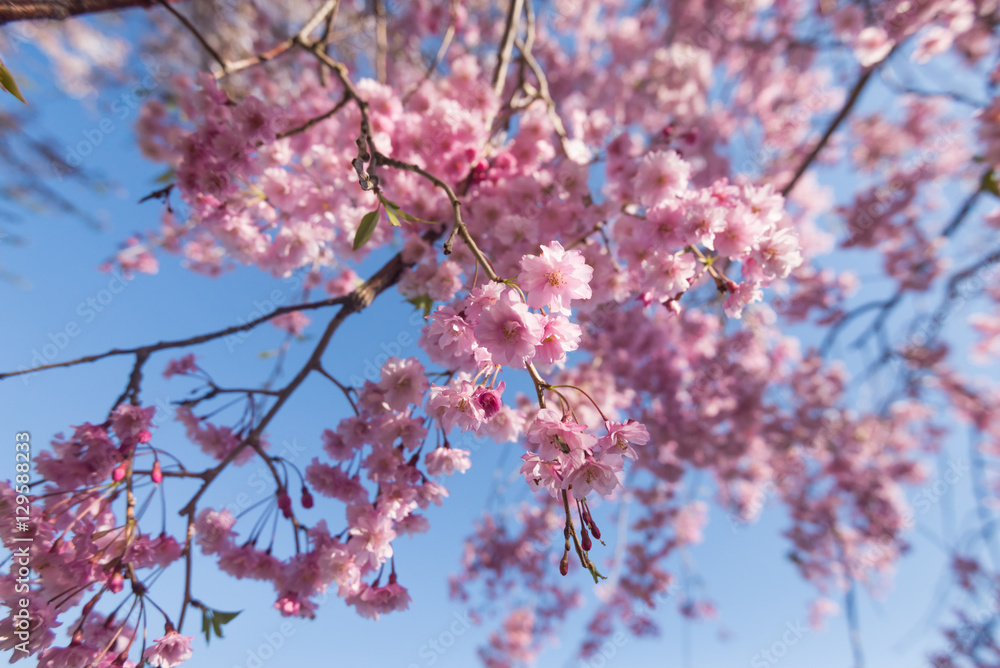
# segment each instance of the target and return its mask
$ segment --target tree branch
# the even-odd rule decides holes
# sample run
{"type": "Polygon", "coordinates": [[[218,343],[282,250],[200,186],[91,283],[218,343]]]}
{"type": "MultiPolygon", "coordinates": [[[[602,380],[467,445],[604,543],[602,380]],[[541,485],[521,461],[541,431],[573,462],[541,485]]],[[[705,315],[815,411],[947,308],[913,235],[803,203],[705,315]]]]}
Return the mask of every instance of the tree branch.
{"type": "MultiPolygon", "coordinates": [[[[47,19],[62,20],[80,15],[133,8],[147,9],[158,4],[158,0],[0,0],[0,25],[14,21],[47,19]]],[[[173,3],[179,0],[166,0],[173,3]]]]}
{"type": "Polygon", "coordinates": [[[74,366],[116,356],[133,355],[146,357],[153,352],[174,348],[186,347],[203,343],[226,336],[249,330],[282,314],[298,311],[316,309],[346,303],[351,297],[346,296],[296,305],[281,307],[270,313],[243,324],[210,333],[179,340],[167,341],[126,349],[113,349],[107,352],[83,357],[68,361],[44,365],[32,368],[0,373],[0,381],[12,377],[49,369],[74,366]]]}
{"type": "Polygon", "coordinates": [[[843,106],[836,116],[831,122],[820,139],[796,170],[790,182],[782,189],[781,193],[784,197],[788,196],[798,182],[825,147],[842,122],[848,117],[859,98],[862,91],[877,69],[876,65],[864,71],[855,84],[843,106]]]}

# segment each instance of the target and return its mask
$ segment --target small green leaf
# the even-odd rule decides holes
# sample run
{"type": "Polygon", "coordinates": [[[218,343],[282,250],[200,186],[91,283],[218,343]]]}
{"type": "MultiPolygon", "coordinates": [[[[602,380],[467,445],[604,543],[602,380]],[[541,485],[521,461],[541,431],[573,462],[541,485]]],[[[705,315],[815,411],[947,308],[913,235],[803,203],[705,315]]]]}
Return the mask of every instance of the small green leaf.
{"type": "Polygon", "coordinates": [[[219,625],[223,625],[227,624],[235,619],[243,611],[229,612],[216,611],[214,611],[214,618],[218,621],[219,625]]]}
{"type": "Polygon", "coordinates": [[[277,351],[273,350],[266,350],[258,352],[258,356],[262,359],[267,359],[272,357],[276,355],[277,351]]]}
{"type": "Polygon", "coordinates": [[[429,295],[425,294],[423,295],[417,296],[407,300],[411,304],[417,309],[422,309],[425,318],[430,314],[434,304],[434,300],[429,295]]]}
{"type": "Polygon", "coordinates": [[[981,183],[981,189],[996,196],[1000,197],[1000,184],[998,184],[997,175],[994,170],[991,170],[984,174],[981,183]]]}
{"type": "Polygon", "coordinates": [[[379,213],[378,209],[365,214],[357,230],[353,245],[353,250],[357,250],[364,246],[371,238],[378,223],[379,213]]]}
{"type": "Polygon", "coordinates": [[[398,213],[392,206],[387,204],[385,209],[389,220],[390,224],[395,227],[400,227],[400,224],[397,213],[398,213]]]}
{"type": "Polygon", "coordinates": [[[4,65],[2,61],[0,61],[0,89],[8,92],[23,103],[28,104],[21,93],[17,84],[13,76],[10,72],[4,65]]]}
{"type": "Polygon", "coordinates": [[[202,609],[202,630],[205,635],[206,643],[210,643],[211,632],[212,626],[212,622],[210,612],[208,609],[202,609]]]}
{"type": "Polygon", "coordinates": [[[175,171],[173,168],[169,168],[163,173],[156,177],[154,181],[156,183],[168,183],[174,180],[175,175],[175,171]]]}
{"type": "Polygon", "coordinates": [[[417,217],[407,213],[401,210],[398,210],[399,216],[406,220],[410,222],[418,222],[432,225],[437,224],[436,222],[423,219],[417,217]]]}

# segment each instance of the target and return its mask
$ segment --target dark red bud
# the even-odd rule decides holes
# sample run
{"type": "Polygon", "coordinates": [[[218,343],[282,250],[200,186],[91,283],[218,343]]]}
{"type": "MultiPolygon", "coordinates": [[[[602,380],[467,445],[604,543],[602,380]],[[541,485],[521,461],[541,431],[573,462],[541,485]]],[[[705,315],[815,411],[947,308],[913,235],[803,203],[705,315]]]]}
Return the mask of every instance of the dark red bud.
{"type": "Polygon", "coordinates": [[[282,513],[285,518],[291,518],[292,515],[291,510],[291,500],[289,496],[286,492],[283,491],[278,494],[277,500],[279,509],[281,509],[282,513]]]}
{"type": "Polygon", "coordinates": [[[589,533],[585,527],[581,529],[581,541],[584,551],[590,551],[592,547],[592,541],[589,533]]]}
{"type": "Polygon", "coordinates": [[[560,562],[560,575],[566,576],[568,572],[569,562],[569,556],[567,551],[560,562]]]}
{"type": "Polygon", "coordinates": [[[302,492],[302,496],[301,503],[304,508],[309,509],[313,507],[314,503],[314,499],[308,489],[303,485],[302,492]]]}
{"type": "Polygon", "coordinates": [[[599,529],[595,523],[591,520],[589,525],[594,537],[599,540],[601,539],[601,533],[599,529]]]}

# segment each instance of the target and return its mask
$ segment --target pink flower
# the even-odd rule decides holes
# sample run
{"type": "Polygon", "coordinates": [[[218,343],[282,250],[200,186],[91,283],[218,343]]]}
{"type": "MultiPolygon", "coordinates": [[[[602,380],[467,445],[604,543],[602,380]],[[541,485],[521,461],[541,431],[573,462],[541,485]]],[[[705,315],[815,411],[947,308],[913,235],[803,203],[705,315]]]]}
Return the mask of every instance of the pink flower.
{"type": "Polygon", "coordinates": [[[427,413],[433,417],[437,417],[446,433],[456,426],[462,431],[477,430],[485,418],[485,411],[474,398],[474,386],[467,380],[462,380],[457,383],[457,390],[451,387],[431,386],[430,398],[427,403],[427,413]]]}
{"type": "Polygon", "coordinates": [[[862,67],[869,67],[882,61],[892,49],[894,42],[882,27],[870,26],[865,28],[858,33],[853,47],[855,55],[862,67]]]}
{"type": "Polygon", "coordinates": [[[529,311],[527,305],[517,300],[515,291],[509,290],[497,303],[484,312],[474,330],[478,343],[490,352],[493,364],[507,365],[516,368],[523,368],[535,356],[535,347],[541,342],[543,331],[540,316],[529,311]]]}
{"type": "Polygon", "coordinates": [[[757,282],[747,280],[736,285],[724,304],[724,309],[727,316],[736,319],[741,319],[742,311],[748,304],[762,300],[763,294],[757,282]]]}
{"type": "Polygon", "coordinates": [[[385,392],[385,400],[391,408],[397,411],[404,411],[411,405],[421,405],[429,385],[423,365],[414,358],[400,359],[392,356],[383,366],[381,378],[377,385],[385,392]]]}
{"type": "Polygon", "coordinates": [[[315,605],[307,599],[302,598],[298,593],[292,592],[288,592],[279,597],[274,606],[283,616],[296,616],[306,618],[314,618],[315,605]]]}
{"type": "Polygon", "coordinates": [[[277,316],[271,320],[271,324],[277,328],[286,331],[291,334],[297,336],[301,335],[312,320],[300,311],[294,311],[277,316]]]}
{"type": "Polygon", "coordinates": [[[388,585],[381,587],[365,587],[356,598],[347,600],[348,604],[354,604],[362,616],[378,619],[380,615],[395,611],[402,611],[408,609],[411,599],[406,588],[397,583],[393,574],[388,585]]]}
{"type": "Polygon", "coordinates": [[[635,460],[637,455],[630,444],[644,445],[650,440],[650,436],[645,426],[634,420],[629,420],[625,423],[607,421],[606,424],[609,434],[599,439],[598,443],[604,456],[611,456],[628,457],[635,460]]]}
{"type": "Polygon", "coordinates": [[[569,305],[571,299],[589,299],[592,293],[589,283],[593,276],[593,268],[586,264],[584,257],[580,251],[574,250],[565,251],[559,241],[554,241],[549,245],[541,245],[541,256],[525,255],[520,260],[521,273],[518,278],[519,284],[526,293],[527,305],[533,308],[548,306],[555,312],[567,314],[571,312],[569,305]]]}
{"type": "Polygon", "coordinates": [[[392,520],[374,509],[369,504],[348,506],[347,513],[350,534],[353,538],[347,542],[347,546],[359,568],[364,568],[366,564],[374,568],[378,567],[394,553],[391,544],[396,535],[392,528],[392,520]]]}
{"type": "Polygon", "coordinates": [[[177,359],[170,360],[163,374],[164,378],[170,378],[175,375],[185,375],[197,370],[197,366],[195,362],[195,355],[189,354],[177,359]]]}
{"type": "Polygon", "coordinates": [[[560,364],[566,360],[566,353],[577,349],[583,332],[580,327],[562,315],[556,316],[543,316],[544,327],[542,341],[536,348],[536,356],[543,364],[560,364]]]}
{"type": "Polygon", "coordinates": [[[181,664],[190,658],[192,654],[190,645],[194,637],[183,636],[178,632],[171,630],[162,637],[154,641],[155,644],[146,651],[144,658],[153,668],[172,668],[181,664]]]}
{"type": "Polygon", "coordinates": [[[672,150],[667,151],[659,150],[647,154],[640,163],[635,183],[636,195],[640,203],[648,207],[656,206],[671,197],[681,194],[686,188],[690,178],[691,168],[689,164],[683,160],[677,152],[672,150]]]}
{"type": "Polygon", "coordinates": [[[546,489],[554,498],[562,487],[562,480],[560,468],[557,462],[542,459],[537,453],[529,452],[521,457],[524,462],[520,470],[529,486],[535,490],[546,489]]]}
{"type": "Polygon", "coordinates": [[[470,323],[451,306],[441,306],[429,316],[420,341],[421,347],[427,351],[433,361],[451,368],[456,360],[468,360],[478,345],[470,323]]]}
{"type": "Polygon", "coordinates": [[[218,512],[204,507],[198,514],[195,522],[196,536],[195,540],[202,549],[205,554],[219,553],[230,547],[236,534],[232,529],[236,521],[228,509],[218,512]]]}
{"type": "Polygon", "coordinates": [[[306,480],[319,494],[337,499],[350,504],[362,504],[368,501],[368,493],[360,482],[359,477],[352,477],[340,468],[320,462],[318,458],[314,458],[311,464],[306,467],[305,474],[306,480]]]}
{"type": "Polygon", "coordinates": [[[503,406],[502,401],[502,394],[505,388],[505,384],[502,380],[495,388],[491,388],[481,387],[476,390],[474,396],[475,401],[480,405],[484,412],[484,420],[491,420],[503,406]]]}
{"type": "Polygon", "coordinates": [[[495,305],[502,297],[504,293],[508,288],[504,284],[491,281],[481,286],[478,286],[472,289],[464,301],[465,307],[464,311],[466,316],[474,322],[478,320],[483,311],[495,305]]]}
{"type": "Polygon", "coordinates": [[[565,421],[553,409],[540,409],[535,420],[526,432],[528,442],[538,446],[539,455],[545,460],[557,460],[566,465],[579,466],[597,443],[596,439],[593,435],[586,433],[586,427],[576,423],[565,421]]]}
{"type": "Polygon", "coordinates": [[[140,433],[148,430],[151,425],[156,408],[152,407],[144,408],[128,404],[121,404],[113,412],[111,422],[113,430],[124,448],[132,448],[138,440],[140,433]]]}
{"type": "Polygon", "coordinates": [[[350,459],[354,454],[357,448],[352,444],[348,444],[338,432],[327,428],[322,434],[323,448],[326,453],[335,461],[342,461],[350,459]]]}
{"type": "Polygon", "coordinates": [[[608,496],[620,483],[619,477],[620,469],[613,466],[606,460],[587,457],[583,463],[567,475],[563,485],[564,490],[572,488],[573,494],[577,499],[582,499],[593,490],[603,497],[608,496]]]}
{"type": "Polygon", "coordinates": [[[471,462],[469,458],[469,451],[458,449],[439,447],[427,453],[425,458],[428,474],[432,476],[450,475],[456,472],[463,473],[471,467],[471,462]]]}
{"type": "Polygon", "coordinates": [[[363,466],[368,472],[368,477],[376,483],[390,482],[397,479],[401,468],[406,465],[402,453],[402,448],[382,443],[373,446],[371,452],[363,462],[363,466]]]}
{"type": "Polygon", "coordinates": [[[707,522],[708,505],[701,501],[694,501],[678,510],[674,520],[674,527],[677,540],[682,544],[697,543],[703,541],[702,530],[707,522]]]}
{"type": "Polygon", "coordinates": [[[498,443],[513,442],[517,440],[522,430],[525,419],[519,412],[504,405],[492,418],[485,421],[479,433],[489,437],[498,443]]]}
{"type": "Polygon", "coordinates": [[[342,271],[337,277],[329,279],[325,285],[325,289],[331,297],[335,297],[344,296],[352,293],[361,282],[359,277],[356,272],[349,268],[342,271]]]}

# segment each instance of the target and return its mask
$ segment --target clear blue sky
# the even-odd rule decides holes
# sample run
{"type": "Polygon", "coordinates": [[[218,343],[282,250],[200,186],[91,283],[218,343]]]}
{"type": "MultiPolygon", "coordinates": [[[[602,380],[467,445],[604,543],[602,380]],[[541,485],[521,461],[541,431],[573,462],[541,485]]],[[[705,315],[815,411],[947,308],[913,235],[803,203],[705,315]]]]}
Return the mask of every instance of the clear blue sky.
{"type": "MultiPolygon", "coordinates": [[[[241,270],[212,281],[181,268],[176,257],[163,257],[159,275],[140,275],[112,296],[111,276],[96,269],[128,234],[157,226],[161,205],[136,201],[155,188],[162,167],[141,160],[132,138],[133,113],[121,121],[110,113],[119,90],[85,104],[69,99],[47,82],[44,63],[18,54],[33,134],[53,136],[68,146],[82,140],[110,116],[114,124],[84,163],[119,182],[118,190],[97,196],[68,181],[51,185],[110,224],[105,232],[94,232],[73,219],[47,211],[31,214],[15,229],[31,242],[23,249],[1,245],[3,265],[32,283],[26,290],[0,283],[5,323],[0,329],[0,370],[27,365],[50,344],[59,348],[53,361],[221,328],[247,318],[275,288],[291,295],[290,286],[253,270],[241,270]],[[79,334],[64,337],[68,327],[79,334]]],[[[485,444],[474,453],[474,469],[449,481],[451,499],[430,511],[431,533],[397,541],[397,568],[414,601],[410,610],[375,622],[362,619],[332,598],[313,622],[282,618],[272,608],[274,597],[271,586],[232,581],[204,559],[196,561],[195,596],[219,610],[245,610],[209,648],[198,637],[192,667],[315,665],[319,661],[368,668],[462,667],[475,665],[475,648],[487,638],[484,628],[463,629],[462,606],[448,600],[446,578],[458,568],[463,539],[482,512],[493,475],[506,476],[516,469],[520,446],[485,444]],[[428,649],[432,639],[448,645],[450,628],[464,630],[443,655],[428,649]]],[[[781,510],[770,504],[757,525],[734,532],[722,511],[714,508],[704,544],[690,550],[690,559],[720,613],[720,622],[683,625],[670,607],[657,613],[666,633],[656,640],[628,639],[604,665],[682,666],[687,643],[691,666],[710,668],[767,665],[843,668],[851,664],[843,616],[830,619],[826,633],[806,632],[776,664],[754,662],[759,652],[780,641],[791,623],[806,626],[807,606],[814,594],[784,557],[788,545],[779,535],[787,524],[781,510]]],[[[122,358],[0,382],[0,439],[28,430],[37,453],[56,434],[85,421],[99,421],[124,388],[131,360],[122,358]]],[[[925,613],[935,608],[942,563],[940,551],[925,537],[914,533],[915,555],[903,561],[894,585],[882,601],[861,596],[860,613],[869,666],[919,666],[928,648],[942,647],[939,635],[923,624],[925,613]]],[[[389,292],[361,317],[353,317],[338,333],[328,355],[331,371],[345,379],[358,373],[403,331],[414,341],[419,331],[409,323],[410,309],[396,292],[389,292]]],[[[312,379],[267,431],[274,448],[288,441],[306,449],[295,461],[304,466],[319,449],[319,434],[345,416],[346,402],[330,385],[312,379]]],[[[217,378],[232,386],[256,384],[270,373],[272,363],[258,354],[281,343],[279,332],[265,325],[233,350],[220,340],[193,349],[217,378]]],[[[160,354],[148,364],[142,394],[143,403],[166,404],[190,388],[183,379],[166,382],[159,375],[170,356],[160,354]]],[[[969,506],[969,486],[962,480],[917,521],[937,533],[954,506],[962,517],[969,506]]],[[[244,494],[263,499],[249,479],[258,466],[254,462],[213,487],[207,502],[220,507],[244,494]]],[[[583,615],[577,614],[538,665],[580,667],[573,653],[583,615]]],[[[197,457],[196,449],[173,422],[161,419],[154,437],[158,446],[197,457]]],[[[178,564],[157,583],[153,597],[170,611],[177,611],[182,569],[178,564]]],[[[297,368],[309,347],[309,342],[293,346],[286,368],[297,368]]],[[[174,509],[185,501],[189,491],[171,484],[168,502],[174,509]]],[[[517,480],[505,498],[514,505],[528,496],[517,480]]],[[[168,520],[179,535],[180,521],[170,513],[168,520]]],[[[198,618],[184,630],[197,636],[198,618]]],[[[158,620],[151,626],[151,638],[160,636],[158,620]]],[[[9,96],[1,99],[6,109],[17,104],[9,96]]],[[[516,592],[519,599],[530,601],[531,592],[516,592]]],[[[957,442],[955,457],[964,457],[964,448],[957,442]]],[[[413,343],[402,354],[417,354],[413,343]]],[[[316,510],[305,521],[322,517],[316,510]]]]}

